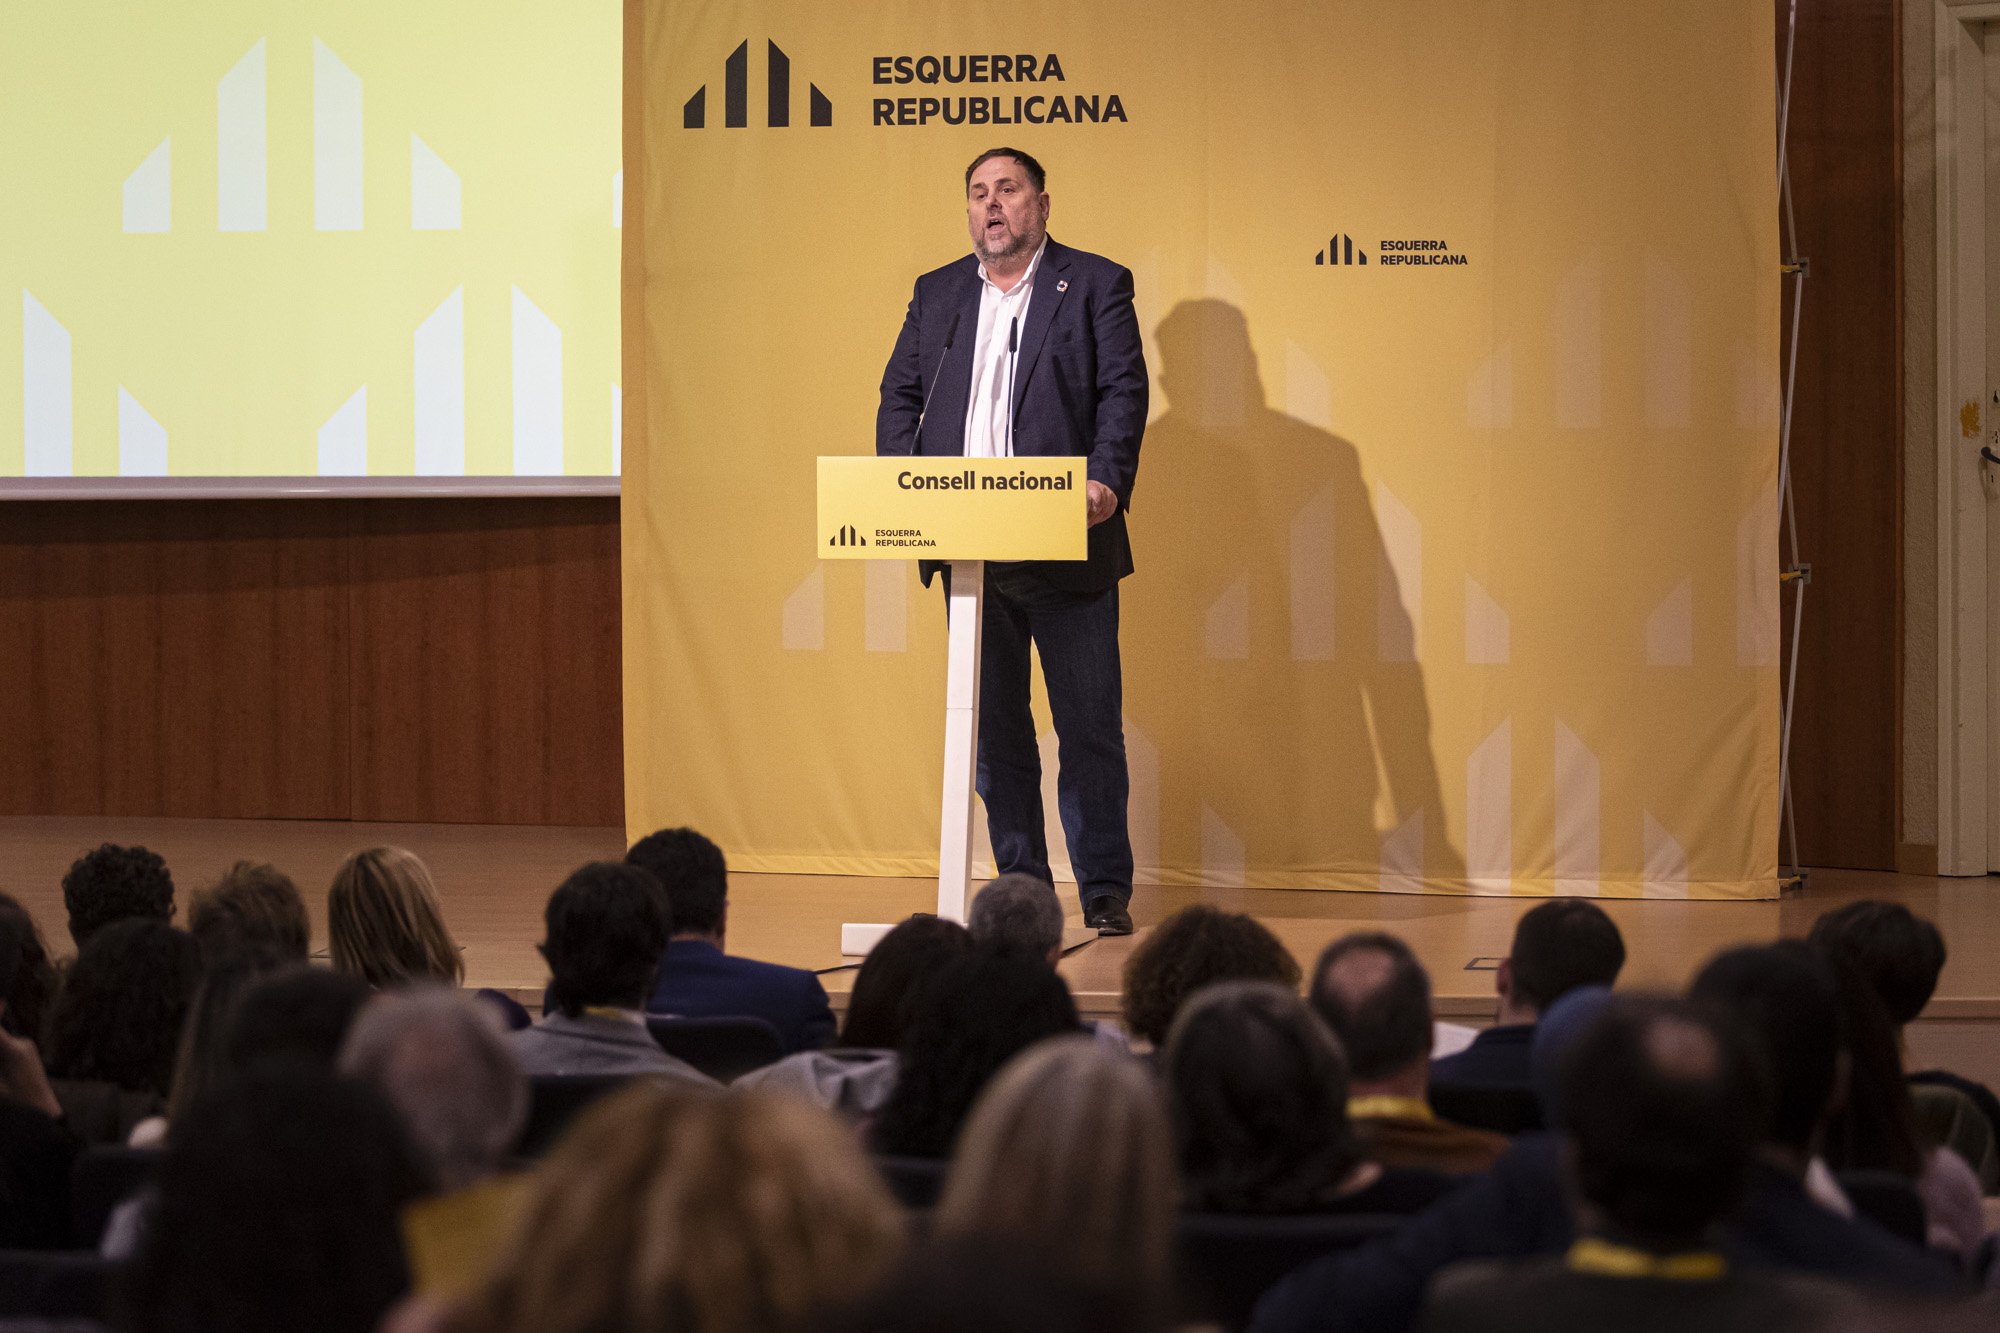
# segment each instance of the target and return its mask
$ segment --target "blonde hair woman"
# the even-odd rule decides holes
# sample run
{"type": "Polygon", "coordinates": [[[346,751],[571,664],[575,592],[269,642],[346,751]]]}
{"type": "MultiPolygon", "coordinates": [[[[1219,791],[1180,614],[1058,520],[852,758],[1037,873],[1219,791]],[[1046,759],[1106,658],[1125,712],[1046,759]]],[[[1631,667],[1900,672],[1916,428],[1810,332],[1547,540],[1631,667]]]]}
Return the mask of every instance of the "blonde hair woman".
{"type": "Polygon", "coordinates": [[[788,1333],[865,1294],[898,1258],[906,1230],[903,1215],[847,1130],[829,1113],[800,1100],[754,1090],[717,1095],[642,1082],[589,1108],[538,1169],[520,1225],[494,1257],[484,1285],[455,1313],[430,1326],[407,1318],[391,1328],[438,1327],[456,1333],[788,1333]]]}
{"type": "Polygon", "coordinates": [[[358,977],[379,990],[426,982],[459,985],[463,980],[465,964],[443,921],[436,889],[426,866],[415,854],[400,848],[378,847],[351,854],[336,872],[328,897],[328,922],[331,959],[335,970],[358,977]]]}
{"type": "Polygon", "coordinates": [[[936,1233],[944,1239],[1004,1241],[1091,1287],[1157,1303],[1171,1287],[1170,1258],[1179,1193],[1174,1138],[1162,1092],[1153,1076],[1137,1061],[1084,1035],[1047,1040],[1020,1054],[1001,1071],[976,1104],[961,1135],[936,1216],[936,1233]]]}

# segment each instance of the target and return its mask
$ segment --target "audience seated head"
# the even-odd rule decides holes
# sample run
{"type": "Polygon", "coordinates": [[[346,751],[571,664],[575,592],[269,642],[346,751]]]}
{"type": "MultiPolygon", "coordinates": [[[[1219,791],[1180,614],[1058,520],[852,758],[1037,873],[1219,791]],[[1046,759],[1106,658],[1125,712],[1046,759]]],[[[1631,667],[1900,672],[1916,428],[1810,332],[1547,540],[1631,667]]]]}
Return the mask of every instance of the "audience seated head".
{"type": "Polygon", "coordinates": [[[1495,980],[1501,1001],[1500,1024],[1530,1024],[1566,992],[1583,985],[1613,986],[1627,956],[1621,933],[1601,907],[1583,898],[1556,898],[1533,907],[1518,920],[1509,955],[1500,965],[1495,980]]]}
{"type": "Polygon", "coordinates": [[[1575,1040],[1563,1064],[1563,1102],[1572,1149],[1571,1164],[1586,1229],[1660,1252],[1696,1249],[1740,1201],[1771,1103],[1766,1069],[1724,1014],[1676,1000],[1619,997],[1575,1040]]]}
{"type": "Polygon", "coordinates": [[[201,978],[200,949],[191,936],[155,918],[122,919],[93,933],[67,971],[50,1013],[44,1057],[51,1078],[108,1082],[128,1091],[165,1096],[170,1087],[183,1027],[201,978]]]}
{"type": "Polygon", "coordinates": [[[990,1082],[966,1120],[933,1223],[938,1237],[1006,1243],[1075,1280],[1143,1305],[1171,1285],[1171,1250],[1179,1191],[1173,1131],[1157,1079],[1135,1058],[1081,1035],[1047,1040],[1017,1056],[990,1082]]]}
{"type": "Polygon", "coordinates": [[[1841,1049],[1847,1074],[1842,1095],[1826,1122],[1819,1154],[1835,1171],[1886,1171],[1917,1181],[1924,1173],[1931,1152],[1917,1126],[1916,1113],[1897,1042],[1897,1033],[1874,987],[1851,955],[1826,947],[1815,937],[1810,943],[1826,960],[1835,980],[1841,1049]]]}
{"type": "Polygon", "coordinates": [[[40,932],[31,915],[12,897],[0,892],[0,1005],[0,1025],[14,1035],[39,1042],[43,1036],[49,1009],[57,988],[58,977],[40,932]]]}
{"type": "Polygon", "coordinates": [[[1175,1122],[1187,1205],[1195,1210],[1240,1213],[1291,1213],[1312,1211],[1336,1199],[1363,1164],[1363,1154],[1347,1117],[1348,1075],[1340,1049],[1328,1028],[1295,992],[1271,982],[1232,982],[1206,988],[1187,1002],[1168,1035],[1162,1068],[1175,1122]]]}
{"type": "Polygon", "coordinates": [[[1838,1000],[1833,972],[1824,958],[1802,941],[1784,941],[1769,945],[1740,947],[1723,952],[1702,968],[1691,985],[1690,998],[1727,1014],[1763,1058],[1770,1073],[1772,1096],[1766,1147],[1781,1150],[1794,1170],[1802,1174],[1817,1146],[1825,1120],[1833,1108],[1842,1062],[1838,1000]]]}
{"type": "Polygon", "coordinates": [[[1809,941],[1830,955],[1847,959],[1876,992],[1892,1025],[1900,1029],[1916,1019],[1930,1000],[1946,960],[1945,941],[1936,926],[1897,903],[1863,900],[1839,907],[1820,916],[1811,929],[1809,941]]]}
{"type": "Polygon", "coordinates": [[[232,938],[221,955],[204,951],[206,965],[183,1028],[166,1109],[169,1122],[177,1122],[235,1071],[225,1054],[237,1003],[251,983],[285,965],[288,959],[266,942],[232,938]]]}
{"type": "Polygon", "coordinates": [[[244,1071],[272,1065],[296,1066],[331,1073],[350,1029],[371,998],[371,990],[357,978],[306,964],[290,963],[253,980],[242,992],[229,1018],[224,1041],[224,1059],[231,1070],[244,1071]]]}
{"type": "Polygon", "coordinates": [[[703,835],[687,827],[656,831],[633,845],[626,854],[627,863],[650,872],[665,891],[676,936],[706,938],[720,947],[726,936],[728,883],[726,861],[719,847],[703,835]]]}
{"type": "Polygon", "coordinates": [[[576,870],[552,893],[545,910],[545,939],[539,949],[551,969],[548,1006],[574,1019],[593,1006],[644,1011],[672,929],[673,917],[657,880],[647,871],[631,863],[593,862],[576,870]]]}
{"type": "Polygon", "coordinates": [[[304,963],[309,959],[310,925],[304,900],[291,878],[267,863],[244,860],[236,862],[215,884],[194,894],[187,913],[187,929],[202,946],[205,958],[212,959],[246,945],[261,945],[276,951],[284,960],[304,963]]]}
{"type": "Polygon", "coordinates": [[[71,937],[79,950],[104,926],[131,918],[170,922],[174,909],[174,885],[164,859],[144,847],[106,843],[78,858],[61,880],[71,937]]]}
{"type": "Polygon", "coordinates": [[[826,1111],[778,1094],[742,1089],[716,1097],[641,1082],[588,1108],[536,1172],[523,1219],[489,1271],[491,1275],[448,1326],[455,1333],[598,1333],[602,1330],[684,1330],[688,1333],[789,1333],[857,1300],[888,1272],[902,1249],[906,1220],[847,1129],[826,1111]]]}
{"type": "Polygon", "coordinates": [[[397,1111],[413,1149],[440,1190],[459,1190],[498,1171],[519,1137],[528,1112],[528,1084],[495,1009],[471,996],[440,987],[411,990],[379,999],[365,1009],[350,1030],[340,1057],[340,1071],[376,1087],[397,1111]]]}
{"type": "Polygon", "coordinates": [[[1133,1035],[1156,1046],[1162,1045],[1181,1005],[1203,987],[1223,981],[1267,981],[1295,989],[1300,979],[1299,965],[1271,931],[1247,914],[1226,912],[1206,905],[1194,905],[1171,915],[1151,931],[1131,954],[1125,966],[1123,1009],[1126,1025],[1133,1035]]]}
{"type": "Polygon", "coordinates": [[[930,914],[917,914],[898,924],[871,949],[855,976],[838,1044],[845,1048],[895,1050],[902,1044],[925,980],[948,963],[966,955],[973,947],[969,931],[956,923],[930,914]]]}
{"type": "Polygon", "coordinates": [[[368,1333],[409,1285],[399,1229],[399,1211],[421,1193],[422,1181],[393,1113],[379,1095],[358,1083],[296,1067],[260,1071],[230,1083],[189,1113],[177,1129],[160,1169],[156,1202],[121,1299],[126,1333],[368,1333]]]}
{"type": "Polygon", "coordinates": [[[979,890],[970,903],[967,926],[975,942],[982,948],[998,952],[1010,952],[1056,964],[1062,949],[1063,912],[1052,885],[1031,875],[1016,872],[1000,876],[979,890]]]}
{"type": "Polygon", "coordinates": [[[1142,1306],[1122,1296],[1067,1277],[1063,1268],[1038,1258],[1036,1252],[983,1237],[979,1241],[954,1240],[928,1244],[909,1256],[867,1300],[827,1326],[828,1333],[1083,1333],[1157,1333],[1167,1327],[1142,1306]]]}
{"type": "Polygon", "coordinates": [[[1080,1024],[1073,998],[1062,979],[1042,961],[975,951],[941,969],[923,988],[901,1045],[897,1084],[872,1127],[875,1147],[889,1154],[941,1158],[949,1155],[965,1117],[988,1082],[1015,1055],[1045,1038],[1079,1032],[1080,1024]]]}
{"type": "Polygon", "coordinates": [[[1367,932],[1347,935],[1327,946],[1314,970],[1310,1004],[1335,1035],[1346,1056],[1352,1096],[1379,1094],[1424,1097],[1433,1038],[1432,997],[1428,974],[1405,942],[1387,933],[1367,932]]]}
{"type": "Polygon", "coordinates": [[[461,984],[464,973],[462,957],[444,922],[437,892],[428,868],[414,853],[394,847],[376,847],[350,855],[336,872],[328,897],[329,950],[333,967],[379,990],[420,983],[461,984]]]}
{"type": "Polygon", "coordinates": [[[1563,1102],[1563,1073],[1568,1055],[1577,1040],[1595,1022],[1612,1002],[1615,994],[1608,986],[1577,986],[1548,1008],[1535,1026],[1530,1053],[1532,1087],[1542,1110],[1544,1127],[1561,1130],[1566,1120],[1563,1102]]]}

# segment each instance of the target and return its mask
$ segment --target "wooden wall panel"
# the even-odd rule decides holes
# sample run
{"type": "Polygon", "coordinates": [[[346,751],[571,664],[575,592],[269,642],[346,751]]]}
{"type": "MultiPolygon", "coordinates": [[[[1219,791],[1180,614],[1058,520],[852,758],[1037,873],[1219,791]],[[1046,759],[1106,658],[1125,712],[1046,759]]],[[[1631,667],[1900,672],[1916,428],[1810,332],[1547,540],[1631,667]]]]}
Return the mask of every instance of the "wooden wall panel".
{"type": "MultiPolygon", "coordinates": [[[[1790,148],[1800,249],[1812,260],[1805,295],[1793,434],[1794,484],[1803,554],[1814,570],[1806,601],[1792,757],[1799,843],[1805,865],[1894,869],[1900,756],[1901,348],[1898,20],[1894,0],[1817,0],[1800,6],[1790,148]]],[[[1786,3],[1776,4],[1781,42],[1786,3]]],[[[1788,646],[1791,598],[1785,600],[1788,646]]]]}
{"type": "Polygon", "coordinates": [[[0,813],[602,824],[622,823],[616,500],[449,500],[66,502],[6,504],[0,529],[0,813]]]}

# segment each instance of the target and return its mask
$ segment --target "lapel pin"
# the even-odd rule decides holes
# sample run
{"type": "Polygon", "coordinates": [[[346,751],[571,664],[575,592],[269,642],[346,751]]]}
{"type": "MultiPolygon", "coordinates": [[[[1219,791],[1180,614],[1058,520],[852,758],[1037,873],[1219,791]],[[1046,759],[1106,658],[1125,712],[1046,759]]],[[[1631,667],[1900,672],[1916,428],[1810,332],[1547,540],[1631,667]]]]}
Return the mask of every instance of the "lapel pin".
{"type": "Polygon", "coordinates": [[[1057,293],[1065,293],[1069,284],[1066,279],[1057,281],[1056,287],[1057,293]]]}

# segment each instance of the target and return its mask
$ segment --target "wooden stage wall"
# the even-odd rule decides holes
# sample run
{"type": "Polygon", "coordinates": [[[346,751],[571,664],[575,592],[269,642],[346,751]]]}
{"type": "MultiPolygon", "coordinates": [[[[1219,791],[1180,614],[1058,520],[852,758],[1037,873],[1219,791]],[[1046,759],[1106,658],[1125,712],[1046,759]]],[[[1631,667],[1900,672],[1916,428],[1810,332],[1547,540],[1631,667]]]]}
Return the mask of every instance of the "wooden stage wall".
{"type": "MultiPolygon", "coordinates": [[[[162,815],[575,825],[622,825],[616,500],[471,500],[0,504],[0,815],[162,815]]],[[[1807,864],[1892,869],[1898,836],[1901,626],[1898,143],[1895,0],[1821,0],[1802,6],[1791,142],[1800,234],[1812,258],[1794,435],[1800,530],[1816,575],[1807,609],[1793,766],[1802,854],[1807,864]]],[[[1788,4],[1774,4],[1780,36],[1788,4]]]]}

